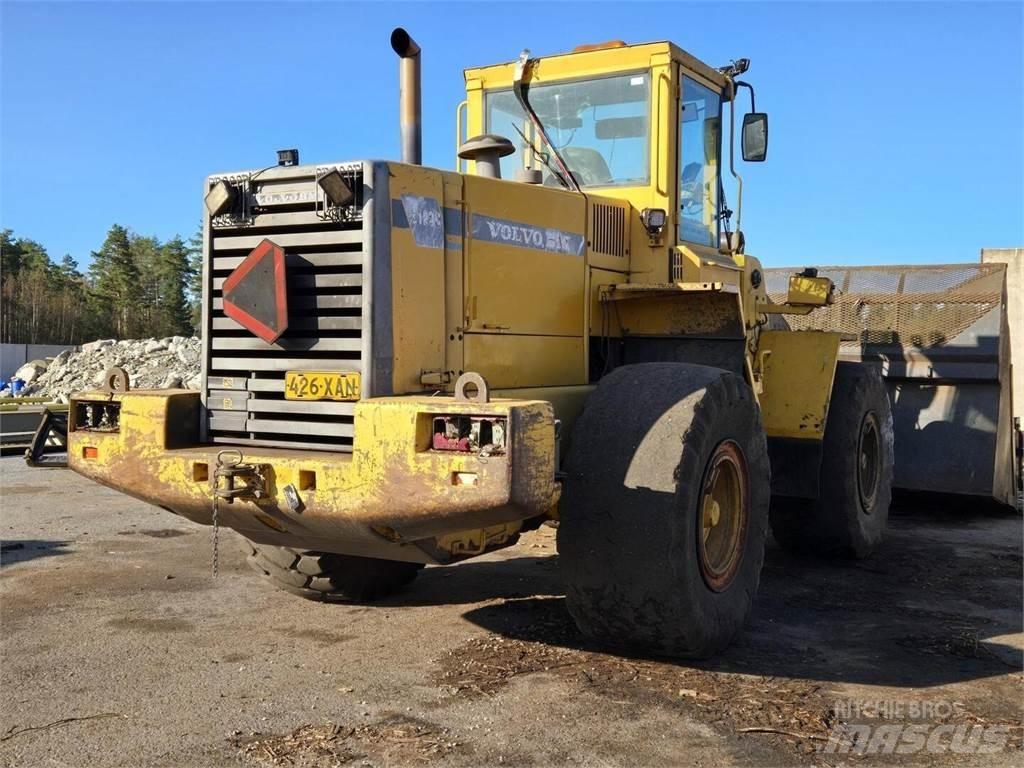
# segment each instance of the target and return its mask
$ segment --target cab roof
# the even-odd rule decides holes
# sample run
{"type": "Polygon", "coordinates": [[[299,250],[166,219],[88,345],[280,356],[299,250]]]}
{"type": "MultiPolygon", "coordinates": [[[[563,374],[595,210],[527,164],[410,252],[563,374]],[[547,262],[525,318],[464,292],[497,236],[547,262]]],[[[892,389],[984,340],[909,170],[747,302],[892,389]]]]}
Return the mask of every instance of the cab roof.
{"type": "MultiPolygon", "coordinates": [[[[608,43],[580,46],[573,51],[536,58],[527,73],[526,82],[546,82],[578,77],[594,76],[632,70],[641,70],[674,62],[681,64],[719,88],[724,90],[727,80],[721,73],[672,43],[665,41],[628,45],[615,40],[608,43]]],[[[464,69],[467,90],[480,89],[509,88],[513,83],[516,61],[464,69]]]]}

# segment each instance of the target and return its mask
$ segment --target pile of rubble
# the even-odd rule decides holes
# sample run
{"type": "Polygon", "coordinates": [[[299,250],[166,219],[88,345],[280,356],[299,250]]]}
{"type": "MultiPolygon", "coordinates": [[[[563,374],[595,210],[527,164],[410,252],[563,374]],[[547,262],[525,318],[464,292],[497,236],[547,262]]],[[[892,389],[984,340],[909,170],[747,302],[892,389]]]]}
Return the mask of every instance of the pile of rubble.
{"type": "Polygon", "coordinates": [[[34,397],[48,397],[60,402],[67,402],[69,395],[75,392],[91,389],[103,383],[105,371],[117,365],[128,373],[131,387],[135,389],[160,388],[178,388],[199,389],[201,385],[200,364],[201,347],[199,338],[175,336],[161,339],[129,340],[116,341],[112,339],[99,340],[82,345],[79,351],[67,350],[50,359],[32,361],[19,368],[14,377],[26,382],[19,395],[34,397]]]}

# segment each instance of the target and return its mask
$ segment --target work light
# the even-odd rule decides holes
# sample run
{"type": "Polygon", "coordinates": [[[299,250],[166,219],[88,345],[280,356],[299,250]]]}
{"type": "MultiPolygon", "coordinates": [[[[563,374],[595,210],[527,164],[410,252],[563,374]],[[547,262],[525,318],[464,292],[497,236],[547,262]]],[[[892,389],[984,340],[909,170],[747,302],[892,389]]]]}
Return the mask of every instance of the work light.
{"type": "Polygon", "coordinates": [[[235,189],[226,180],[220,180],[209,190],[204,199],[205,205],[210,217],[215,217],[225,212],[231,208],[235,199],[235,189]]]}
{"type": "Polygon", "coordinates": [[[339,207],[344,205],[351,201],[354,196],[353,192],[344,181],[339,171],[335,169],[322,176],[317,179],[317,183],[324,192],[329,202],[334,206],[339,207]]]}
{"type": "Polygon", "coordinates": [[[647,232],[650,237],[656,237],[660,235],[666,226],[667,215],[665,209],[655,208],[645,208],[641,213],[641,221],[647,232]]]}

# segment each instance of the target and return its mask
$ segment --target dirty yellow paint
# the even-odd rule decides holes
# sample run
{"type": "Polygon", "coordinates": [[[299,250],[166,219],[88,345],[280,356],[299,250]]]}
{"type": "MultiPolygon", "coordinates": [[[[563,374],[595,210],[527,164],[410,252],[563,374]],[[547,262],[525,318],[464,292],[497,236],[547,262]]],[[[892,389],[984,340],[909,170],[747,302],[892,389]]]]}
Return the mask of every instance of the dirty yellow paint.
{"type": "Polygon", "coordinates": [[[471,333],[465,335],[465,363],[467,370],[484,372],[490,385],[496,388],[542,387],[554,383],[558,385],[581,385],[588,382],[584,368],[585,352],[583,336],[551,336],[471,333]]]}
{"type": "MultiPolygon", "coordinates": [[[[526,400],[493,400],[488,403],[463,403],[449,398],[399,397],[363,400],[356,405],[352,454],[287,450],[239,446],[245,462],[259,465],[266,478],[266,497],[258,502],[220,503],[220,522],[259,542],[425,562],[436,561],[437,538],[453,534],[494,542],[493,533],[477,536],[474,532],[548,514],[556,505],[561,489],[555,478],[555,435],[553,410],[549,402],[526,400]],[[430,450],[432,414],[464,414],[505,417],[508,427],[507,453],[491,456],[430,450]],[[288,509],[281,489],[289,483],[301,489],[302,472],[315,487],[298,491],[305,507],[298,513],[288,509]],[[453,477],[461,473],[476,476],[472,484],[453,484],[453,477]],[[391,542],[373,529],[389,529],[396,534],[391,542]]],[[[181,426],[168,421],[168,411],[199,405],[197,392],[154,390],[112,395],[122,406],[119,432],[69,431],[69,466],[80,474],[203,524],[211,521],[213,478],[221,445],[196,445],[173,448],[181,426]],[[96,459],[85,458],[86,447],[97,449],[96,459]]],[[[74,402],[107,399],[98,392],[78,395],[74,402]]]]}
{"type": "Polygon", "coordinates": [[[820,306],[831,303],[833,287],[831,279],[824,277],[812,277],[800,275],[793,275],[789,278],[788,287],[787,303],[820,306]]]}
{"type": "MultiPolygon", "coordinates": [[[[445,363],[446,320],[445,315],[446,288],[445,249],[417,246],[411,227],[391,229],[391,268],[393,360],[392,392],[413,392],[422,390],[421,377],[425,371],[442,371],[448,368],[445,363]]],[[[458,176],[418,166],[395,164],[390,168],[390,195],[400,206],[403,193],[437,200],[440,208],[444,198],[444,175],[458,176]]]]}
{"type": "Polygon", "coordinates": [[[837,333],[810,331],[762,331],[754,360],[754,373],[761,385],[760,401],[765,432],[770,437],[800,438],[821,440],[824,434],[841,335],[837,333]]]}

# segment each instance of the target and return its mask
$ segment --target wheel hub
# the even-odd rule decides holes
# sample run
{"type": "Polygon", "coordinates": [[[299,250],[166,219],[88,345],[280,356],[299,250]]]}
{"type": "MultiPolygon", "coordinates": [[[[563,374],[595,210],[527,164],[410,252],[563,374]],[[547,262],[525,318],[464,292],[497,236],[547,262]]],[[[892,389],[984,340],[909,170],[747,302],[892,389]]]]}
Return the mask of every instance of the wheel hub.
{"type": "Polygon", "coordinates": [[[705,583],[714,591],[723,591],[729,586],[739,568],[744,551],[749,513],[749,491],[745,459],[741,450],[734,441],[726,440],[717,446],[705,468],[700,505],[698,537],[698,560],[705,583]]]}
{"type": "Polygon", "coordinates": [[[872,512],[877,495],[881,473],[881,441],[877,415],[873,411],[869,411],[863,416],[858,440],[857,463],[857,482],[859,498],[862,510],[868,515],[872,512]]]}

